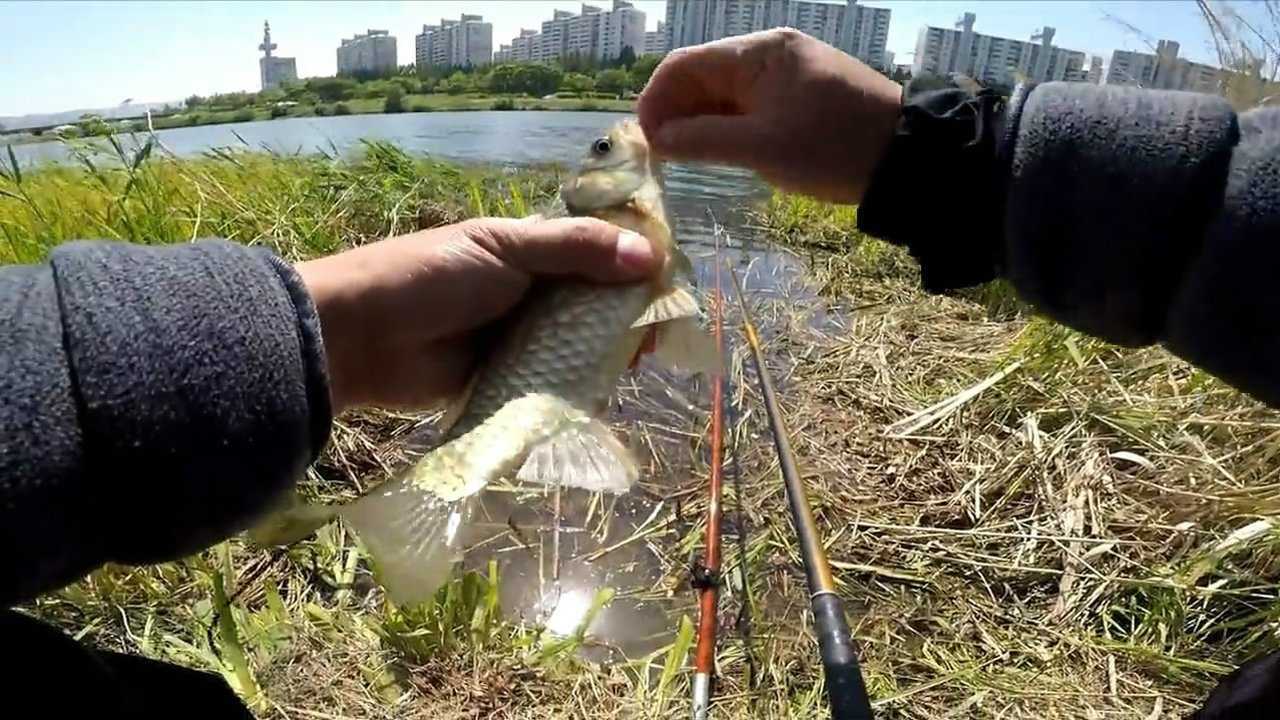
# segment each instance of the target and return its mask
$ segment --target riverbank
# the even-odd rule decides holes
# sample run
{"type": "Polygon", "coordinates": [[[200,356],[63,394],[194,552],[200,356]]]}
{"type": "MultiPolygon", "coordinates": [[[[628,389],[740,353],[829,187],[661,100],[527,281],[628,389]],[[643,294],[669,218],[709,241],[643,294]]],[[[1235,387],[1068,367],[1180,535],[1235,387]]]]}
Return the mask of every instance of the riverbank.
{"type": "MultiPolygon", "coordinates": [[[[1276,450],[1274,413],[1156,349],[1119,350],[1027,315],[1000,291],[941,298],[920,293],[916,269],[904,252],[856,232],[856,211],[780,195],[757,210],[760,241],[782,244],[809,268],[796,286],[754,295],[805,476],[881,717],[1163,717],[1187,712],[1219,677],[1249,656],[1277,647],[1271,620],[1277,613],[1276,450]]],[[[177,563],[144,568],[110,567],[30,607],[92,643],[220,672],[267,717],[681,717],[687,715],[688,667],[666,647],[631,665],[602,667],[574,659],[578,640],[542,653],[536,630],[494,610],[492,576],[469,575],[427,608],[392,609],[371,586],[362,550],[339,528],[328,528],[275,561],[237,539],[177,563]],[[214,612],[229,612],[234,623],[217,625],[214,612]]],[[[427,161],[377,143],[355,161],[245,153],[180,161],[154,154],[116,169],[58,166],[0,178],[0,262],[35,262],[55,243],[85,236],[162,244],[213,235],[267,246],[294,260],[478,214],[525,215],[552,195],[558,178],[552,168],[500,172],[427,161]]],[[[727,521],[717,717],[818,717],[823,702],[815,647],[807,637],[806,594],[754,382],[743,371],[741,338],[734,337],[732,450],[742,484],[725,487],[729,518],[742,508],[745,554],[739,553],[739,523],[727,521]],[[747,596],[752,613],[747,639],[732,627],[747,596]],[[736,579],[745,557],[750,593],[736,579]]],[[[646,483],[644,494],[665,502],[643,540],[662,554],[670,578],[680,581],[701,535],[705,399],[686,389],[687,404],[658,423],[626,423],[663,481],[646,483]]],[[[338,418],[330,446],[303,487],[307,495],[333,502],[386,479],[404,461],[402,441],[424,417],[368,411],[338,418]]],[[[647,371],[619,400],[630,406],[658,393],[660,378],[647,371]]]]}
{"type": "MultiPolygon", "coordinates": [[[[454,95],[433,93],[403,95],[401,103],[402,110],[396,114],[430,112],[499,111],[634,112],[635,100],[604,97],[560,97],[536,98],[525,96],[476,94],[454,95]]],[[[354,99],[331,103],[299,104],[280,106],[249,106],[237,109],[201,109],[152,118],[152,125],[156,130],[292,118],[379,114],[386,114],[386,97],[354,99]]],[[[0,134],[0,145],[11,144],[18,145],[60,140],[59,136],[50,130],[37,136],[22,132],[0,134]]],[[[145,119],[112,124],[120,132],[143,132],[148,129],[145,119]]]]}

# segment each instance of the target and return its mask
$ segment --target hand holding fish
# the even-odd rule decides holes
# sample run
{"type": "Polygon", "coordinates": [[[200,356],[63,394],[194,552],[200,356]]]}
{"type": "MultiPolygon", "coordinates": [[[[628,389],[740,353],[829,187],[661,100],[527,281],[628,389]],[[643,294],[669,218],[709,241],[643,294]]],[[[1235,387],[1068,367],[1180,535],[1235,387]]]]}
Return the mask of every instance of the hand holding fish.
{"type": "Polygon", "coordinates": [[[858,203],[869,184],[872,172],[889,145],[901,107],[901,87],[860,61],[812,37],[784,27],[675,50],[657,68],[639,101],[638,116],[656,152],[669,159],[722,163],[750,168],[778,187],[837,202],[858,203]]]}
{"type": "Polygon", "coordinates": [[[554,220],[483,220],[380,242],[298,268],[319,309],[336,408],[361,403],[417,405],[448,397],[448,410],[438,422],[443,441],[399,475],[348,504],[322,507],[303,503],[291,492],[249,535],[262,544],[288,544],[340,516],[368,549],[378,578],[394,602],[421,602],[439,587],[460,555],[460,528],[465,527],[475,498],[493,481],[506,477],[526,484],[618,493],[627,492],[639,478],[639,464],[602,418],[619,379],[645,353],[664,365],[690,372],[715,372],[721,361],[700,321],[702,314],[692,286],[692,265],[677,245],[664,207],[660,161],[652,154],[638,123],[626,120],[590,142],[578,167],[560,188],[560,198],[571,217],[554,220]],[[481,347],[469,337],[472,330],[504,316],[500,330],[481,347]]]}
{"type": "Polygon", "coordinates": [[[473,331],[509,312],[522,299],[536,276],[575,277],[605,283],[641,280],[657,271],[664,260],[645,237],[594,218],[526,219],[484,218],[400,236],[298,265],[298,269],[316,305],[321,321],[335,413],[359,404],[395,408],[422,408],[454,395],[463,387],[476,362],[473,331]]]}

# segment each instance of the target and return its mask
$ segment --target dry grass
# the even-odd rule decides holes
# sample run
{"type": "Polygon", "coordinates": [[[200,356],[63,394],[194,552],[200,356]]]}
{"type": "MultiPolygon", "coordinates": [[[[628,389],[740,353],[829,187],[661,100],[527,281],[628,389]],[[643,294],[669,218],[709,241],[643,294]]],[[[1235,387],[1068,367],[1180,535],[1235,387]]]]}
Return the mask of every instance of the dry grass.
{"type": "MultiPolygon", "coordinates": [[[[757,316],[765,322],[772,365],[881,718],[1180,716],[1226,671],[1249,656],[1276,647],[1275,476],[1280,425],[1271,412],[1157,349],[1122,351],[1019,313],[1002,290],[934,298],[917,291],[915,271],[901,252],[857,235],[851,213],[781,197],[762,210],[757,223],[812,267],[795,285],[749,275],[757,316]]],[[[108,567],[30,607],[92,643],[222,672],[265,718],[685,717],[688,680],[669,638],[632,663],[601,665],[577,659],[589,636],[548,651],[537,626],[493,609],[496,590],[511,580],[485,571],[461,577],[427,607],[394,609],[381,598],[354,539],[336,525],[276,556],[236,540],[182,561],[148,568],[108,567]]],[[[187,238],[195,221],[249,242],[276,242],[267,229],[286,229],[291,257],[381,235],[395,227],[484,211],[509,194],[499,178],[467,179],[389,155],[367,166],[253,157],[158,165],[140,186],[178,209],[154,219],[139,198],[119,198],[128,176],[59,171],[0,186],[0,227],[17,259],[39,257],[42,232],[58,231],[52,241],[86,233],[49,219],[79,217],[134,241],[158,241],[161,231],[187,238]]],[[[824,702],[801,568],[754,382],[744,381],[745,348],[733,342],[722,628],[714,712],[717,717],[821,718],[824,702]],[[744,545],[749,591],[740,583],[744,545]]],[[[701,537],[705,387],[648,369],[621,387],[617,420],[649,466],[636,498],[660,509],[625,545],[632,557],[651,557],[651,574],[621,575],[619,597],[658,603],[669,613],[672,634],[692,602],[686,570],[701,537]]],[[[304,487],[326,501],[349,496],[390,476],[419,441],[427,418],[370,413],[339,418],[333,442],[304,487]]]]}

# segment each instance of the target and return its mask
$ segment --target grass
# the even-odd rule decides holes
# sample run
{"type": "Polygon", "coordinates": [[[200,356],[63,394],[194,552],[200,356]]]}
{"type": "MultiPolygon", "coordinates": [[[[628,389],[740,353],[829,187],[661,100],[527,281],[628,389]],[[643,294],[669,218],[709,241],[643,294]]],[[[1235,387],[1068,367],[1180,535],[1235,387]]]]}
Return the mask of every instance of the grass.
{"type": "MultiPolygon", "coordinates": [[[[755,211],[753,225],[807,271],[793,283],[752,295],[797,451],[881,717],[1161,717],[1186,714],[1222,674],[1253,655],[1276,648],[1279,428],[1273,412],[1158,349],[1120,350],[1030,315],[999,286],[955,296],[922,295],[915,268],[903,251],[857,233],[855,211],[779,195],[755,211]],[[829,308],[821,323],[808,311],[829,308]]],[[[631,663],[602,664],[580,655],[596,641],[583,625],[558,639],[511,613],[498,598],[517,583],[508,569],[480,562],[420,608],[394,608],[373,585],[361,547],[338,525],[277,555],[232,540],[183,561],[144,568],[108,567],[27,607],[92,643],[220,672],[265,717],[683,717],[687,714],[689,615],[688,563],[702,536],[705,388],[647,367],[620,386],[614,419],[642,454],[644,514],[596,551],[624,580],[591,603],[597,613],[629,602],[667,607],[666,635],[631,663]],[[635,569],[641,556],[655,563],[651,575],[635,569]]],[[[357,161],[225,151],[183,162],[154,149],[80,158],[80,165],[0,176],[0,262],[36,262],[57,242],[86,237],[161,244],[214,235],[267,246],[294,260],[477,214],[524,214],[550,196],[556,180],[553,170],[508,173],[451,167],[371,143],[357,161]]],[[[731,332],[724,578],[715,717],[820,717],[824,699],[799,560],[754,382],[744,372],[745,347],[731,332]]],[[[423,416],[364,411],[336,419],[333,441],[304,484],[306,493],[332,502],[381,481],[403,464],[423,416]]],[[[536,546],[542,569],[543,532],[532,527],[503,535],[505,563],[524,545],[536,546]]]]}

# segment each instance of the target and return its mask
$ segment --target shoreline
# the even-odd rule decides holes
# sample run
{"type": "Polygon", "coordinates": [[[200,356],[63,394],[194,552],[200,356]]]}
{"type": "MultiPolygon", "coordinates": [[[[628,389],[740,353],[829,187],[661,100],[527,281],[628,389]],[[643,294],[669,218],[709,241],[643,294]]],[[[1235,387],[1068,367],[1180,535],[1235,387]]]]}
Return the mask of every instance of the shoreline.
{"type": "MultiPolygon", "coordinates": [[[[254,107],[213,111],[209,113],[195,112],[153,117],[152,124],[156,131],[183,128],[271,121],[295,118],[316,118],[447,112],[634,112],[635,100],[592,98],[539,98],[498,95],[432,95],[404,95],[403,112],[385,112],[383,98],[359,99],[314,105],[295,106],[287,109],[284,114],[273,114],[274,108],[254,107]],[[337,105],[346,105],[348,112],[333,112],[337,105]]],[[[62,135],[47,131],[35,136],[23,131],[10,131],[0,135],[0,145],[27,145],[71,139],[90,139],[107,135],[62,135]]],[[[115,134],[147,132],[146,119],[114,122],[112,126],[115,134]]]]}

